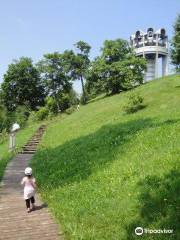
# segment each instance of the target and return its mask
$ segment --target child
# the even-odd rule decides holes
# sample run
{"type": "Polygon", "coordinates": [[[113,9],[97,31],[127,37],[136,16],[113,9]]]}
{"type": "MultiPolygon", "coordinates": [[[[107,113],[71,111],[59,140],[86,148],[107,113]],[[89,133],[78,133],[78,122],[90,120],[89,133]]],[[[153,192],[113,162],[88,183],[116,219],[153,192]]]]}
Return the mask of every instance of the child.
{"type": "Polygon", "coordinates": [[[32,177],[32,169],[29,167],[25,169],[25,176],[22,180],[21,185],[25,186],[24,187],[24,198],[26,202],[26,209],[27,207],[26,211],[29,213],[31,209],[33,210],[35,207],[34,202],[35,204],[35,200],[34,198],[35,194],[34,187],[37,191],[38,190],[37,185],[35,183],[35,178],[32,177]],[[32,204],[32,207],[30,210],[30,200],[32,204]]]}

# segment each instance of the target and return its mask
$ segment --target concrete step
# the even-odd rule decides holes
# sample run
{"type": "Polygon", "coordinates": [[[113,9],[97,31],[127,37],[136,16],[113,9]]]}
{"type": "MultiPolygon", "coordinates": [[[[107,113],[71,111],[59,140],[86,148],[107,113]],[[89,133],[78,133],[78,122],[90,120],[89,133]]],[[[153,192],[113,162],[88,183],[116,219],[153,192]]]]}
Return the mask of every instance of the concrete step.
{"type": "Polygon", "coordinates": [[[23,154],[35,154],[36,151],[26,151],[26,150],[21,153],[23,154]]]}
{"type": "Polygon", "coordinates": [[[30,150],[35,151],[36,149],[37,148],[27,147],[23,147],[23,151],[32,151],[30,150]]]}
{"type": "Polygon", "coordinates": [[[22,152],[21,150],[20,154],[34,154],[36,152],[36,148],[39,143],[42,139],[44,133],[46,129],[46,125],[41,125],[37,131],[29,141],[22,147],[22,152]]]}

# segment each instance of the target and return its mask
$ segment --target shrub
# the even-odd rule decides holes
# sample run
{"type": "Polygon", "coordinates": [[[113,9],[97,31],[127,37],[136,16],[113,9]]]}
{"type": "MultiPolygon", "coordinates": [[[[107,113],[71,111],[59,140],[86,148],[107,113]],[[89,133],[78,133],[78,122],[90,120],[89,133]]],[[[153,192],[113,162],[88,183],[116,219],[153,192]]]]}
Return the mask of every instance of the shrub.
{"type": "Polygon", "coordinates": [[[29,114],[28,120],[27,124],[30,125],[38,121],[37,114],[35,111],[31,111],[29,114]]]}
{"type": "Polygon", "coordinates": [[[127,115],[128,114],[134,113],[141,109],[145,107],[144,103],[143,105],[144,100],[141,96],[139,92],[132,90],[131,89],[131,93],[129,97],[128,95],[128,100],[126,105],[124,107],[124,111],[127,115]]]}
{"type": "Polygon", "coordinates": [[[11,129],[12,125],[16,120],[15,112],[11,112],[9,111],[5,108],[3,109],[1,109],[0,114],[0,132],[5,131],[9,132],[11,129]]]}
{"type": "Polygon", "coordinates": [[[48,117],[49,111],[47,107],[44,107],[40,108],[40,109],[37,113],[37,118],[40,122],[41,121],[48,117]]]}
{"type": "Polygon", "coordinates": [[[75,108],[73,107],[71,107],[67,109],[64,111],[68,114],[72,114],[75,110],[75,108]]]}
{"type": "Polygon", "coordinates": [[[4,121],[5,117],[4,116],[4,112],[2,111],[0,111],[0,133],[4,128],[4,121]]]}
{"type": "Polygon", "coordinates": [[[29,111],[30,113],[30,105],[29,107],[28,103],[26,103],[22,106],[18,106],[15,111],[15,121],[19,124],[21,128],[24,128],[26,126],[28,118],[30,114],[29,111]]]}
{"type": "Polygon", "coordinates": [[[2,107],[0,110],[0,132],[5,131],[9,132],[11,130],[13,123],[17,122],[20,126],[22,128],[24,128],[26,126],[28,118],[30,114],[29,112],[30,110],[29,104],[27,103],[26,102],[23,106],[19,105],[14,111],[9,111],[6,107],[2,107]]]}
{"type": "Polygon", "coordinates": [[[46,99],[46,101],[47,107],[50,113],[50,115],[53,115],[51,116],[56,115],[58,114],[57,105],[54,99],[55,98],[50,97],[46,99]]]}

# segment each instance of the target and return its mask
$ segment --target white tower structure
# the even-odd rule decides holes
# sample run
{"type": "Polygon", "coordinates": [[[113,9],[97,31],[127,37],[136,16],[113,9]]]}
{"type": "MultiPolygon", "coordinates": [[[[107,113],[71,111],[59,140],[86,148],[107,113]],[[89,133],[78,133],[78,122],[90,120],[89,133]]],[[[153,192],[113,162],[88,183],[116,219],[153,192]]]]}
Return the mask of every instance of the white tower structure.
{"type": "Polygon", "coordinates": [[[146,32],[146,33],[140,30],[136,31],[135,35],[131,35],[130,40],[136,54],[136,56],[142,57],[146,58],[147,62],[147,71],[145,74],[144,82],[147,82],[152,80],[156,78],[158,78],[158,58],[162,58],[162,76],[164,76],[168,75],[168,37],[166,34],[166,30],[163,28],[159,29],[158,31],[154,32],[154,28],[150,27],[149,27],[146,32]]]}

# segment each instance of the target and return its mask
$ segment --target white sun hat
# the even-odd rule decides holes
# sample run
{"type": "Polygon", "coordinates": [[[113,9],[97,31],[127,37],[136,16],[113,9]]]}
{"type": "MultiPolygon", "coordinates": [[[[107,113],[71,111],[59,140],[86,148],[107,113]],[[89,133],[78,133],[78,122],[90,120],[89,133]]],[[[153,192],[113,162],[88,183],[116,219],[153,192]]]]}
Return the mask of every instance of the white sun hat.
{"type": "Polygon", "coordinates": [[[29,167],[25,169],[25,174],[28,175],[32,175],[32,171],[33,173],[32,168],[29,167]]]}

